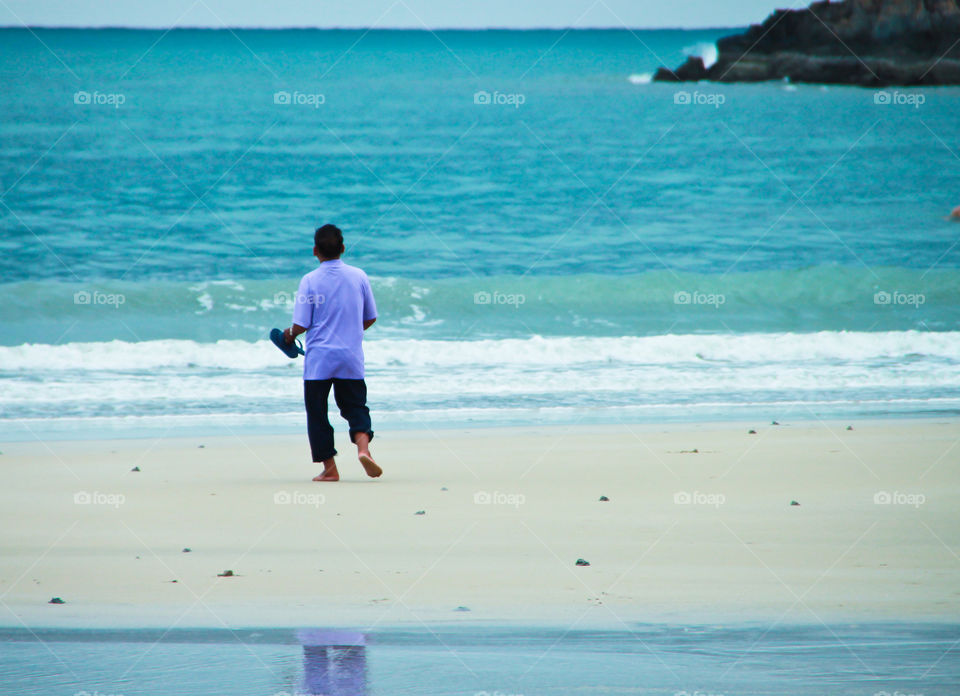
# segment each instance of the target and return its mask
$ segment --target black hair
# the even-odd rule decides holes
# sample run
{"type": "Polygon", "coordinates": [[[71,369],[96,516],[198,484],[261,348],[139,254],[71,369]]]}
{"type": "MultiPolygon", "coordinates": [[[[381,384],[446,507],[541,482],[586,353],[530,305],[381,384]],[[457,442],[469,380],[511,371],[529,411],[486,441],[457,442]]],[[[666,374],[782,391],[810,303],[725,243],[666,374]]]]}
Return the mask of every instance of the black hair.
{"type": "Polygon", "coordinates": [[[327,259],[338,259],[343,251],[343,236],[341,230],[333,224],[326,224],[315,230],[314,240],[315,246],[320,255],[327,259]]]}

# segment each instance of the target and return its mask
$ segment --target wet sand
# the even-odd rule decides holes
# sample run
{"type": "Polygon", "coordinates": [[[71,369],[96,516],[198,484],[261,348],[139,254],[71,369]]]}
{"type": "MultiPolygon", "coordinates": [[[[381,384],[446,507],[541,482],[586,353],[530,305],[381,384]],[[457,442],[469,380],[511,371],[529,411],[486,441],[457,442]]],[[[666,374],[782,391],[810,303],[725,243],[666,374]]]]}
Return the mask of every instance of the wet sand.
{"type": "Polygon", "coordinates": [[[480,622],[622,627],[635,622],[781,621],[791,623],[886,620],[955,622],[960,616],[960,421],[891,420],[847,423],[816,423],[522,428],[379,433],[372,446],[385,475],[370,480],[338,432],[340,483],[313,483],[305,436],[263,436],[3,444],[0,458],[7,483],[0,490],[0,626],[379,626],[449,622],[480,622]]]}

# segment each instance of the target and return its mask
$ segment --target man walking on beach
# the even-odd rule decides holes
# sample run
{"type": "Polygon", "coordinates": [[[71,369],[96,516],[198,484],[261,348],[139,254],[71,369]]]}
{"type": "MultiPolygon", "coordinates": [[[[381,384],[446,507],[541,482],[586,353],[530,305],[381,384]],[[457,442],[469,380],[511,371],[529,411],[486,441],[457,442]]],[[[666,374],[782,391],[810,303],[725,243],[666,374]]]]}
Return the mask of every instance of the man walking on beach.
{"type": "Polygon", "coordinates": [[[284,331],[284,340],[291,345],[297,336],[306,332],[306,340],[303,377],[309,439],[313,461],[324,464],[324,470],[313,481],[340,481],[335,461],[334,432],[328,420],[328,397],[332,386],[339,411],[348,422],[351,441],[356,444],[360,461],[369,477],[378,477],[383,473],[370,454],[369,444],[373,434],[369,410],[366,404],[367,391],[364,376],[363,334],[377,319],[376,307],[368,278],[361,269],[345,264],[339,259],[344,250],[342,231],[331,223],[316,229],[314,237],[314,255],[320,260],[320,267],[302,277],[296,296],[292,326],[284,331]]]}

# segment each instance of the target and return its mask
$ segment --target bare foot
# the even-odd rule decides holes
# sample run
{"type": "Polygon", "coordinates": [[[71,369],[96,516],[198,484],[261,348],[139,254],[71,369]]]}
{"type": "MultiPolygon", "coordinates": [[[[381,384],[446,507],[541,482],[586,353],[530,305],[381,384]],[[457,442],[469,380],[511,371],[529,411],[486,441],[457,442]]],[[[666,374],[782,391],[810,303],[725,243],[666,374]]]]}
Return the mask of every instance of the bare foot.
{"type": "Polygon", "coordinates": [[[376,463],[368,451],[359,453],[359,460],[369,477],[375,478],[382,475],[382,469],[376,463]]]}
{"type": "Polygon", "coordinates": [[[370,435],[367,433],[355,433],[354,440],[357,447],[359,460],[363,466],[368,476],[375,478],[382,475],[382,469],[376,464],[369,451],[370,435]]]}
{"type": "Polygon", "coordinates": [[[325,468],[322,473],[312,479],[313,481],[320,482],[334,482],[339,481],[339,474],[335,463],[333,459],[329,459],[324,462],[325,468]]]}

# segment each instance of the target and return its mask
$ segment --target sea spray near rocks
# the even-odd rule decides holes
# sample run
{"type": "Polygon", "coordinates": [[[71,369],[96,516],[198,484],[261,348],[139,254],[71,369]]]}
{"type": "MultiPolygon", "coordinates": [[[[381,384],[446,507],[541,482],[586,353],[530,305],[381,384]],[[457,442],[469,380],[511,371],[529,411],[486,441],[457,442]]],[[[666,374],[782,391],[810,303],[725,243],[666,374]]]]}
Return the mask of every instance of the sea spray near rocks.
{"type": "Polygon", "coordinates": [[[708,80],[720,82],[753,82],[787,79],[793,82],[848,84],[875,87],[894,85],[960,85],[960,4],[955,0],[847,0],[843,2],[816,2],[805,9],[776,10],[761,24],[752,26],[742,34],[725,37],[716,42],[719,53],[714,62],[701,53],[691,52],[686,62],[674,70],[662,66],[653,77],[655,81],[675,82],[708,80]]]}

